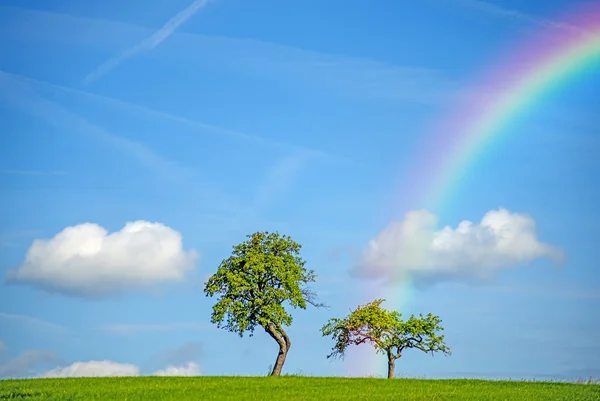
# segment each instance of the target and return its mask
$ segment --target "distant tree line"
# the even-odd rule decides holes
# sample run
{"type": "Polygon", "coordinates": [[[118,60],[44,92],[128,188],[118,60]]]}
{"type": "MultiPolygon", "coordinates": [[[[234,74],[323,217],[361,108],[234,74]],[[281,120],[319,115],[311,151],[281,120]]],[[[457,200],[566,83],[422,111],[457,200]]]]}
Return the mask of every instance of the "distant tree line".
{"type": "MultiPolygon", "coordinates": [[[[284,328],[290,326],[293,319],[284,304],[297,308],[306,309],[308,305],[319,307],[327,306],[318,301],[316,293],[309,288],[310,283],[315,282],[316,276],[313,270],[307,270],[305,262],[300,256],[301,245],[280,233],[257,232],[248,236],[246,241],[233,247],[232,255],[221,262],[217,270],[206,283],[204,291],[207,296],[219,296],[212,310],[211,322],[219,327],[243,336],[246,331],[252,336],[256,327],[260,327],[278,344],[279,350],[270,375],[279,377],[291,346],[291,341],[284,328]]],[[[451,354],[450,348],[445,344],[440,317],[431,314],[415,316],[403,321],[401,313],[382,308],[383,299],[377,299],[367,304],[359,306],[343,318],[331,318],[321,329],[322,336],[331,336],[335,343],[327,358],[343,358],[348,347],[365,343],[371,344],[377,352],[386,355],[388,366],[388,379],[395,376],[395,362],[408,349],[415,349],[428,353],[441,352],[447,355],[451,354]]]]}

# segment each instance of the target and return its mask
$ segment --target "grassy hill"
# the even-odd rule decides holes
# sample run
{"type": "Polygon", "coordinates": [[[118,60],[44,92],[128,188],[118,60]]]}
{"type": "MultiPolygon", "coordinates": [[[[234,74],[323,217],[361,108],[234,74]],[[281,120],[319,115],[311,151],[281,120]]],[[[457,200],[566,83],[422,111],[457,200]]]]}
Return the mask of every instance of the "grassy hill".
{"type": "Polygon", "coordinates": [[[600,385],[596,384],[469,380],[465,379],[443,380],[397,379],[396,380],[376,379],[300,377],[205,377],[154,377],[46,379],[0,380],[0,400],[150,400],[359,400],[518,400],[522,401],[563,400],[600,400],[600,385]]]}

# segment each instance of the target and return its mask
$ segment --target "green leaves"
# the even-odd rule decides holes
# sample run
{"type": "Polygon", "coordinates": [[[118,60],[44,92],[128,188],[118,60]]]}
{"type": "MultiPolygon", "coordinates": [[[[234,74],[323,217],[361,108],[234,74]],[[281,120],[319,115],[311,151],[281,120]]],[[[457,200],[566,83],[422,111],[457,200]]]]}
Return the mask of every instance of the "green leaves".
{"type": "Polygon", "coordinates": [[[335,344],[328,358],[343,357],[348,346],[369,343],[373,345],[377,352],[386,353],[390,358],[397,359],[402,355],[402,351],[408,348],[414,348],[426,352],[442,352],[449,355],[451,350],[444,342],[444,336],[437,333],[443,330],[440,318],[430,313],[426,316],[420,315],[417,319],[414,315],[404,322],[400,313],[395,311],[389,311],[381,307],[384,299],[378,299],[370,303],[358,307],[344,319],[332,318],[321,328],[322,336],[330,336],[335,340],[335,344]]]}
{"type": "MultiPolygon", "coordinates": [[[[305,262],[300,256],[301,246],[288,236],[282,236],[278,233],[258,232],[247,236],[246,241],[234,247],[230,257],[222,261],[215,274],[210,277],[203,290],[207,296],[219,296],[212,310],[211,321],[220,327],[243,336],[248,331],[252,337],[256,326],[262,327],[279,345],[279,351],[271,375],[279,376],[292,342],[283,328],[292,324],[292,316],[286,309],[286,303],[293,308],[306,309],[307,305],[324,306],[316,301],[316,294],[307,286],[316,279],[314,271],[305,268],[305,262]]],[[[442,352],[450,355],[450,349],[446,346],[439,317],[429,314],[403,320],[400,313],[382,308],[383,299],[377,299],[372,302],[358,307],[343,319],[332,318],[321,329],[322,336],[332,336],[336,342],[327,358],[338,357],[343,358],[348,346],[369,343],[373,345],[378,353],[386,354],[388,361],[388,377],[393,379],[395,359],[400,358],[404,349],[413,348],[426,352],[442,352]]]]}
{"type": "Polygon", "coordinates": [[[358,345],[364,343],[370,343],[379,351],[385,349],[386,331],[392,331],[397,323],[394,315],[381,308],[382,299],[378,299],[363,306],[359,306],[356,310],[352,311],[349,316],[343,319],[330,319],[328,323],[322,327],[321,331],[323,336],[330,336],[337,342],[328,358],[334,358],[338,357],[343,358],[346,350],[349,345],[358,345]]]}
{"type": "Polygon", "coordinates": [[[220,296],[213,308],[211,321],[220,327],[243,336],[244,332],[249,331],[251,336],[257,324],[266,330],[271,323],[276,327],[290,326],[292,318],[283,305],[287,302],[291,307],[306,309],[308,303],[319,306],[315,301],[316,295],[306,286],[317,278],[313,271],[305,268],[305,262],[299,255],[301,246],[288,236],[282,236],[278,233],[257,232],[247,236],[248,240],[233,247],[232,255],[221,262],[216,273],[207,282],[204,291],[207,296],[220,296]]]}

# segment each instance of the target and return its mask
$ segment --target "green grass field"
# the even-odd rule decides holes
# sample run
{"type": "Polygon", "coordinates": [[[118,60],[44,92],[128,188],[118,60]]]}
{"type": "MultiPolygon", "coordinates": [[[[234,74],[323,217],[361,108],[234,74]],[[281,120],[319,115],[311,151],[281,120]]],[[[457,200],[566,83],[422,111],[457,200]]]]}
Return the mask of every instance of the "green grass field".
{"type": "Polygon", "coordinates": [[[538,400],[600,400],[600,385],[596,384],[469,380],[465,379],[441,380],[398,379],[394,380],[377,379],[299,377],[204,377],[191,378],[169,377],[40,379],[0,380],[0,400],[153,400],[382,400],[538,400]]]}

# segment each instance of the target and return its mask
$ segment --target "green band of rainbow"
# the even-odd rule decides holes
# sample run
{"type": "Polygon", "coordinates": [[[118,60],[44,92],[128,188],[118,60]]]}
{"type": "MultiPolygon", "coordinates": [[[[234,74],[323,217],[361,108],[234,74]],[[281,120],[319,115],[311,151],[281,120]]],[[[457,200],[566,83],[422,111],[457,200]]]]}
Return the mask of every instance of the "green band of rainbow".
{"type": "MultiPolygon", "coordinates": [[[[520,47],[511,49],[504,61],[494,60],[491,69],[466,89],[458,106],[445,118],[438,122],[432,132],[428,133],[423,147],[417,151],[408,176],[404,179],[399,196],[411,207],[425,208],[436,213],[459,192],[460,184],[477,162],[487,154],[487,150],[501,137],[510,133],[515,123],[530,110],[537,107],[547,95],[567,85],[574,78],[597,66],[600,61],[600,4],[596,3],[574,11],[560,20],[565,21],[562,29],[553,28],[537,34],[520,47]]],[[[387,294],[376,293],[372,288],[367,289],[371,299],[381,297],[388,298],[387,306],[401,311],[412,296],[413,287],[409,276],[398,277],[396,272],[390,272],[391,276],[403,279],[396,288],[390,289],[387,294]]],[[[360,351],[360,355],[368,355],[369,363],[362,366],[371,369],[373,374],[381,374],[385,366],[385,359],[369,349],[360,351]]]]}
{"type": "Polygon", "coordinates": [[[537,108],[550,93],[557,91],[569,84],[571,80],[596,67],[600,61],[600,5],[596,4],[579,11],[569,19],[565,29],[541,32],[519,49],[512,49],[505,62],[494,62],[495,67],[462,94],[465,99],[449,117],[438,122],[433,132],[428,135],[424,149],[418,151],[415,164],[422,166],[414,170],[403,188],[406,193],[416,193],[420,207],[436,210],[457,193],[470,168],[485,156],[496,140],[515,131],[511,128],[529,111],[537,108]]]}

